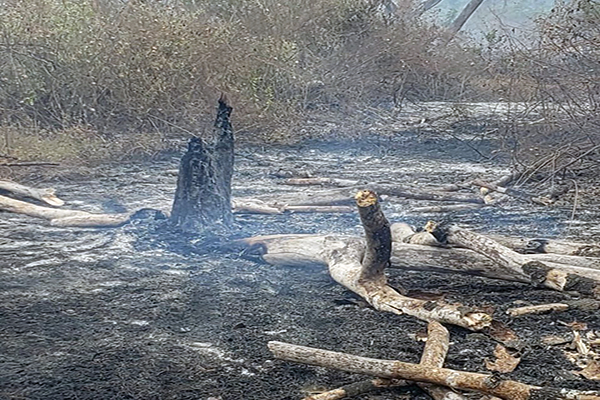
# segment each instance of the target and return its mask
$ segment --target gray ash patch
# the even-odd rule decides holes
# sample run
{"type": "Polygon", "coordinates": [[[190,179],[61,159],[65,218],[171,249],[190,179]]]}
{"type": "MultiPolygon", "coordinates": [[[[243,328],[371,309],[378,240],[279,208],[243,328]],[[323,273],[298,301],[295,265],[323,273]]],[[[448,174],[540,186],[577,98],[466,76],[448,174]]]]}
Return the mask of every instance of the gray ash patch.
{"type": "MultiPolygon", "coordinates": [[[[414,334],[425,329],[425,323],[410,317],[376,312],[363,301],[334,282],[322,267],[292,268],[274,267],[219,249],[220,242],[193,235],[184,237],[164,229],[162,222],[139,221],[116,230],[58,229],[26,217],[2,213],[0,223],[0,361],[0,398],[55,399],[245,399],[300,399],[308,389],[323,387],[331,388],[365,378],[331,370],[273,360],[265,344],[272,339],[371,357],[418,362],[424,344],[414,339],[414,334]]],[[[420,142],[412,149],[409,140],[398,139],[380,145],[362,144],[357,148],[316,144],[303,147],[241,150],[234,182],[236,196],[300,191],[306,189],[281,185],[281,179],[268,174],[275,168],[311,168],[317,174],[338,177],[427,184],[450,183],[480,175],[500,177],[506,170],[468,157],[456,157],[465,149],[420,142]],[[438,158],[445,150],[450,156],[438,158]]],[[[548,335],[568,335],[571,329],[557,322],[586,322],[590,328],[600,329],[600,313],[573,309],[567,312],[510,319],[504,312],[524,300],[533,304],[574,300],[574,295],[532,288],[522,284],[449,274],[389,271],[391,285],[405,290],[443,293],[446,299],[474,306],[488,306],[525,341],[522,363],[509,377],[525,382],[585,389],[598,388],[598,384],[569,373],[576,369],[562,354],[559,347],[542,346],[538,338],[548,335]]],[[[112,207],[169,209],[177,178],[164,172],[177,167],[176,157],[159,163],[99,168],[94,179],[54,184],[69,202],[69,207],[97,211],[112,207]]],[[[564,213],[514,204],[504,209],[454,213],[448,218],[482,231],[523,235],[559,235],[565,231],[564,213]]],[[[293,214],[269,216],[237,216],[235,236],[283,233],[363,233],[356,214],[293,214]]],[[[453,327],[446,367],[485,373],[484,358],[493,358],[495,343],[488,336],[453,327]]],[[[408,212],[415,203],[394,200],[384,204],[388,219],[422,225],[429,217],[441,218],[440,214],[415,215],[408,212]]],[[[397,398],[428,399],[415,387],[366,394],[357,398],[384,400],[397,398]]]]}

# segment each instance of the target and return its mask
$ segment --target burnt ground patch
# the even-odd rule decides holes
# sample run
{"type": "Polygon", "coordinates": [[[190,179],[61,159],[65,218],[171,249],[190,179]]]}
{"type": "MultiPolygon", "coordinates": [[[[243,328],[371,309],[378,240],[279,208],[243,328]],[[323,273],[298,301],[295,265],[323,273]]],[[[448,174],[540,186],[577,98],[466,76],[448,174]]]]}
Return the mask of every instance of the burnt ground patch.
{"type": "MultiPolygon", "coordinates": [[[[345,384],[363,377],[329,370],[273,360],[265,344],[272,339],[366,356],[418,362],[423,346],[413,335],[425,329],[425,323],[409,317],[375,312],[363,301],[334,282],[322,268],[277,268],[203,247],[201,239],[189,237],[178,244],[174,238],[161,237],[159,228],[138,224],[114,230],[61,230],[25,217],[3,214],[0,223],[0,398],[13,399],[279,399],[300,399],[306,391],[345,384]]],[[[591,329],[600,329],[600,312],[577,310],[511,319],[504,312],[523,301],[533,304],[577,300],[577,295],[530,288],[525,285],[449,274],[390,271],[390,283],[405,290],[443,293],[447,300],[494,308],[496,317],[514,329],[524,342],[523,360],[510,377],[527,383],[585,389],[600,387],[570,372],[576,369],[562,354],[561,348],[543,345],[539,339],[548,335],[570,335],[570,328],[561,322],[586,322],[591,329]]],[[[327,172],[327,176],[352,177],[355,158],[360,156],[369,169],[359,173],[402,182],[448,181],[475,174],[502,175],[503,169],[457,158],[438,163],[408,155],[338,149],[318,148],[255,150],[239,158],[235,192],[239,194],[300,190],[281,186],[268,173],[275,168],[302,168],[310,165],[317,174],[327,172]]],[[[163,172],[177,164],[175,158],[159,164],[100,169],[95,177],[87,181],[55,183],[75,207],[97,209],[116,197],[128,209],[150,206],[168,208],[175,179],[163,172]]],[[[452,215],[464,225],[489,231],[531,235],[548,232],[555,236],[564,233],[561,210],[541,213],[538,209],[516,206],[502,210],[452,215]]],[[[293,232],[361,233],[357,215],[295,215],[238,217],[239,235],[293,232]]],[[[453,327],[447,367],[486,373],[484,358],[493,359],[494,341],[484,335],[453,327]]],[[[364,395],[360,399],[428,399],[417,388],[409,388],[364,395]]],[[[386,205],[389,220],[419,223],[427,217],[410,215],[406,201],[386,205]]]]}

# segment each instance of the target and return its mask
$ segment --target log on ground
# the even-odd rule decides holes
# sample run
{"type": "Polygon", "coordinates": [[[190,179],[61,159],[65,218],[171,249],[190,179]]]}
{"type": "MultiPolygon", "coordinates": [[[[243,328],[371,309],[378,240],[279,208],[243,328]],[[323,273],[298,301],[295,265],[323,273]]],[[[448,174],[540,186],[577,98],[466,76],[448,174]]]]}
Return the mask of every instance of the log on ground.
{"type": "Polygon", "coordinates": [[[69,227],[117,227],[126,224],[134,213],[108,214],[97,214],[76,210],[59,209],[41,206],[3,196],[0,196],[0,210],[48,220],[52,226],[69,227]]]}
{"type": "Polygon", "coordinates": [[[32,198],[53,206],[59,207],[64,205],[64,201],[57,197],[55,189],[51,188],[47,188],[41,189],[37,188],[33,188],[13,182],[9,181],[0,180],[0,192],[7,192],[18,197],[32,198]]]}
{"type": "Polygon", "coordinates": [[[595,243],[581,243],[545,238],[519,238],[496,235],[489,235],[493,240],[520,253],[530,254],[537,253],[557,254],[577,256],[588,257],[600,257],[600,245],[595,243]]]}
{"type": "Polygon", "coordinates": [[[310,189],[299,193],[283,194],[274,199],[272,194],[261,196],[259,199],[274,206],[297,205],[309,205],[313,206],[326,205],[350,205],[354,203],[353,197],[356,192],[366,186],[380,195],[383,195],[407,199],[462,203],[483,204],[483,200],[481,197],[468,194],[445,192],[440,190],[376,183],[367,185],[346,187],[326,190],[318,190],[310,189]]]}
{"type": "Polygon", "coordinates": [[[447,228],[447,238],[449,243],[465,247],[482,254],[513,273],[516,277],[524,277],[535,285],[561,291],[566,290],[573,290],[585,294],[600,296],[600,276],[599,271],[580,267],[529,260],[526,256],[515,252],[490,238],[456,226],[447,228]]]}
{"type": "Polygon", "coordinates": [[[480,330],[490,325],[492,318],[487,313],[457,305],[422,300],[404,296],[388,285],[384,269],[389,266],[392,249],[392,242],[390,226],[382,212],[376,194],[368,190],[358,192],[356,199],[362,224],[365,230],[366,240],[350,237],[316,236],[297,235],[250,238],[238,242],[259,251],[265,261],[274,264],[284,263],[288,265],[325,264],[328,268],[330,274],[334,280],[362,297],[376,309],[399,314],[407,314],[423,320],[444,322],[475,330],[480,330]]]}
{"type": "MultiPolygon", "coordinates": [[[[537,284],[528,276],[514,273],[511,269],[498,264],[489,258],[474,251],[463,248],[448,248],[399,242],[395,241],[413,232],[406,224],[396,223],[391,226],[393,240],[391,258],[391,268],[410,270],[466,274],[529,284],[537,284]],[[404,233],[399,233],[399,229],[404,226],[408,228],[404,233]]],[[[343,246],[343,242],[359,242],[361,247],[365,247],[364,240],[357,237],[301,234],[289,235],[280,235],[262,236],[243,239],[232,243],[231,246],[244,248],[246,252],[255,254],[271,265],[301,267],[316,265],[329,267],[324,255],[327,253],[326,243],[340,242],[339,246],[343,246]]],[[[596,275],[598,270],[579,269],[596,275]]],[[[557,264],[551,264],[556,268],[570,267],[557,264]]],[[[524,255],[527,259],[536,255],[524,255]]],[[[535,257],[530,260],[535,261],[535,257]]]]}
{"type": "Polygon", "coordinates": [[[552,199],[541,196],[535,196],[520,190],[509,188],[492,183],[487,182],[480,180],[475,180],[471,182],[474,185],[516,198],[525,201],[540,205],[548,206],[552,204],[552,199]]]}
{"type": "Polygon", "coordinates": [[[276,358],[287,361],[295,362],[336,369],[352,373],[363,374],[379,377],[395,379],[403,379],[445,386],[460,390],[474,391],[495,396],[507,400],[539,400],[544,399],[567,400],[600,400],[600,392],[585,392],[574,390],[534,386],[486,374],[460,371],[443,368],[435,368],[425,365],[408,363],[400,361],[375,359],[336,352],[272,341],[267,345],[276,358]]]}

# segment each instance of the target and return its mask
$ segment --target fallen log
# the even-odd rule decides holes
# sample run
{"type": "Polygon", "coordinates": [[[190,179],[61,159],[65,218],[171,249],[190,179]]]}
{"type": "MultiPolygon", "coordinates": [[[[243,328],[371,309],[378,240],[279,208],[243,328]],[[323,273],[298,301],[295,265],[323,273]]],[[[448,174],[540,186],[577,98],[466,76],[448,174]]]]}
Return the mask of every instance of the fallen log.
{"type": "MultiPolygon", "coordinates": [[[[334,189],[324,190],[307,190],[300,193],[294,193],[281,195],[274,201],[272,194],[262,196],[258,199],[277,207],[281,205],[296,205],[294,206],[307,205],[315,206],[322,205],[348,205],[353,203],[353,195],[364,186],[352,186],[334,189]]],[[[408,199],[464,203],[482,204],[483,200],[481,197],[467,194],[447,192],[409,187],[400,187],[390,184],[373,183],[366,186],[380,195],[390,196],[408,199]]]]}
{"type": "Polygon", "coordinates": [[[18,162],[20,161],[16,161],[14,162],[10,162],[0,163],[0,166],[9,167],[21,167],[42,166],[60,166],[60,163],[54,162],[44,162],[24,161],[18,162]]]}
{"type": "Polygon", "coordinates": [[[489,235],[493,240],[520,253],[540,253],[557,254],[577,256],[588,257],[600,257],[600,245],[592,243],[581,243],[542,238],[518,238],[495,235],[489,235]]]}
{"type": "Polygon", "coordinates": [[[59,207],[64,205],[64,201],[57,197],[55,189],[51,188],[41,189],[33,188],[9,181],[0,180],[0,191],[8,192],[20,197],[23,197],[35,199],[53,206],[59,207]]]}
{"type": "Polygon", "coordinates": [[[597,270],[559,264],[529,260],[524,255],[517,253],[489,238],[471,231],[454,226],[447,229],[447,237],[448,243],[458,245],[475,251],[489,258],[505,268],[517,277],[523,277],[535,285],[561,291],[566,290],[571,290],[600,297],[600,275],[597,270]]]}
{"type": "Polygon", "coordinates": [[[486,204],[453,204],[451,205],[428,206],[411,208],[409,212],[418,213],[439,213],[454,212],[472,210],[479,209],[490,206],[486,204]]]}
{"type": "Polygon", "coordinates": [[[548,206],[552,204],[552,200],[548,198],[540,196],[535,196],[520,190],[500,186],[494,183],[485,182],[481,180],[475,180],[471,183],[476,186],[477,186],[501,193],[512,197],[529,202],[540,205],[548,206]]]}
{"type": "Polygon", "coordinates": [[[557,264],[561,264],[568,265],[596,270],[600,270],[600,258],[592,257],[572,256],[568,255],[554,254],[545,254],[542,253],[538,254],[528,254],[524,256],[529,259],[533,261],[538,261],[546,263],[557,264]]]}
{"type": "MultiPolygon", "coordinates": [[[[420,364],[437,368],[441,368],[445,360],[449,346],[449,334],[447,329],[437,322],[433,321],[428,324],[428,335],[421,359],[420,364]]],[[[336,389],[306,397],[302,400],[336,400],[369,392],[376,389],[384,387],[392,387],[405,386],[415,383],[402,380],[386,380],[378,378],[373,380],[366,380],[346,385],[336,389]]],[[[427,383],[417,382],[418,386],[432,397],[433,400],[466,400],[466,397],[446,387],[427,383]]]]}
{"type": "Polygon", "coordinates": [[[238,214],[283,214],[283,207],[276,207],[269,204],[261,200],[255,199],[233,199],[232,202],[232,208],[233,213],[238,214]]]}
{"type": "Polygon", "coordinates": [[[522,172],[514,171],[500,178],[493,182],[495,186],[501,186],[505,187],[517,180],[523,175],[522,172]]]}
{"type": "Polygon", "coordinates": [[[52,226],[69,227],[117,227],[123,225],[128,222],[134,213],[108,214],[97,214],[76,210],[70,210],[51,208],[37,205],[3,196],[0,196],[0,210],[29,216],[49,220],[52,226]]]}
{"type": "Polygon", "coordinates": [[[321,177],[310,177],[308,178],[289,178],[284,180],[283,183],[287,185],[300,186],[328,186],[347,187],[356,186],[360,184],[360,182],[356,180],[341,179],[337,178],[321,177]]]}
{"type": "Polygon", "coordinates": [[[284,207],[284,212],[297,213],[351,213],[356,212],[354,208],[347,206],[295,206],[289,205],[284,207]]]}
{"type": "Polygon", "coordinates": [[[461,305],[455,305],[412,298],[404,296],[388,285],[384,269],[389,266],[392,249],[392,240],[390,226],[382,212],[376,194],[367,190],[359,192],[356,196],[356,201],[365,233],[366,240],[349,237],[342,237],[301,235],[283,236],[275,236],[244,239],[236,242],[258,249],[266,262],[276,264],[283,262],[288,265],[325,264],[334,280],[362,297],[377,310],[410,315],[423,320],[444,322],[475,330],[480,330],[490,325],[492,318],[487,313],[469,309],[461,305]]]}
{"type": "MultiPolygon", "coordinates": [[[[428,333],[427,338],[420,362],[421,365],[433,368],[442,368],[448,352],[449,346],[449,333],[447,329],[437,322],[433,321],[428,324],[428,333]]],[[[455,392],[447,387],[429,383],[417,382],[418,386],[431,396],[433,400],[467,400],[464,396],[455,392]]]]}
{"type": "Polygon", "coordinates": [[[283,214],[287,212],[290,213],[351,213],[355,211],[355,209],[349,206],[337,205],[339,206],[331,205],[309,206],[279,205],[275,206],[256,199],[234,199],[232,202],[233,214],[283,214]]]}
{"type": "Polygon", "coordinates": [[[348,372],[392,379],[403,379],[434,384],[448,387],[459,390],[475,391],[508,400],[540,400],[544,399],[565,400],[600,400],[600,393],[591,391],[586,392],[568,389],[562,389],[536,386],[505,379],[494,375],[461,371],[396,361],[376,359],[279,342],[270,341],[268,347],[275,357],[282,360],[336,369],[348,372]]]}
{"type": "MultiPolygon", "coordinates": [[[[398,252],[404,251],[410,254],[409,261],[418,261],[419,269],[427,270],[431,268],[435,270],[436,256],[440,264],[440,269],[514,281],[536,284],[530,277],[524,279],[520,274],[514,274],[515,268],[499,265],[491,258],[485,254],[480,255],[473,252],[462,252],[457,248],[441,250],[416,248],[409,246],[403,246],[399,243],[423,245],[437,247],[441,245],[432,233],[437,230],[437,224],[430,220],[422,232],[416,232],[409,225],[402,223],[396,223],[391,226],[393,240],[398,252]],[[462,265],[452,265],[453,261],[462,263],[462,265]],[[419,249],[422,253],[417,252],[419,249]]],[[[587,257],[541,254],[524,254],[509,253],[510,249],[506,249],[506,254],[518,258],[518,262],[524,263],[529,262],[542,262],[547,266],[568,273],[574,274],[600,282],[600,259],[587,257]]],[[[395,260],[394,266],[411,269],[412,268],[401,260],[395,260]]]]}
{"type": "MultiPolygon", "coordinates": [[[[464,248],[447,248],[401,242],[404,238],[409,237],[413,240],[417,237],[408,225],[401,223],[391,224],[392,239],[391,268],[408,270],[458,273],[529,284],[537,284],[531,277],[514,273],[511,269],[498,264],[493,260],[472,250],[464,248]]],[[[336,236],[335,238],[325,235],[276,235],[247,238],[233,242],[231,246],[245,248],[247,253],[255,254],[271,265],[301,267],[315,265],[329,267],[323,255],[327,252],[326,243],[331,240],[348,241],[359,241],[363,247],[365,243],[359,237],[343,236],[336,236]]],[[[582,269],[580,271],[593,277],[598,275],[597,270],[582,269]]],[[[557,264],[551,264],[556,268],[566,268],[572,271],[568,266],[557,264]]],[[[524,255],[534,261],[535,255],[524,255]]],[[[426,231],[419,234],[428,234],[426,231]]]]}

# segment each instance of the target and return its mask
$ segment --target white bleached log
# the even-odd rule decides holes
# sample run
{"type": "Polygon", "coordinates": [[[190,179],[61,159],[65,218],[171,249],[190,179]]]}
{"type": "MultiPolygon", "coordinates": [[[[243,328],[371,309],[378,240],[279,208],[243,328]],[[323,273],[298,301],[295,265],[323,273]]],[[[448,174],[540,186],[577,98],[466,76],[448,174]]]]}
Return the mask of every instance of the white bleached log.
{"type": "Polygon", "coordinates": [[[14,213],[27,215],[32,217],[45,219],[50,221],[50,225],[64,227],[115,227],[123,225],[129,221],[132,213],[110,214],[99,214],[89,213],[84,211],[59,209],[45,207],[14,199],[4,196],[0,196],[0,210],[14,213]]]}
{"type": "Polygon", "coordinates": [[[37,188],[33,188],[13,182],[9,181],[0,180],[0,190],[2,190],[13,194],[19,197],[23,197],[35,199],[53,206],[59,207],[64,205],[64,201],[57,197],[55,189],[51,188],[47,188],[41,189],[37,188]]]}
{"type": "Polygon", "coordinates": [[[487,257],[508,270],[517,277],[523,277],[535,285],[558,290],[574,290],[586,294],[600,296],[600,271],[574,266],[546,262],[534,261],[521,254],[515,252],[488,237],[476,233],[456,226],[453,226],[447,229],[447,239],[449,243],[473,250],[487,257]]]}
{"type": "Polygon", "coordinates": [[[376,194],[367,190],[357,193],[356,200],[365,233],[366,240],[349,237],[317,236],[298,235],[251,238],[239,241],[247,246],[259,247],[266,262],[277,264],[281,263],[298,265],[315,264],[325,264],[334,280],[362,297],[376,309],[399,314],[407,314],[423,320],[445,322],[478,331],[490,325],[492,319],[487,313],[468,309],[463,306],[422,300],[404,296],[388,285],[384,269],[390,265],[390,257],[392,250],[392,239],[389,224],[382,212],[376,194]]]}
{"type": "Polygon", "coordinates": [[[571,400],[600,400],[600,393],[591,391],[586,392],[568,389],[549,388],[530,385],[486,374],[431,367],[426,365],[408,363],[400,361],[375,359],[280,342],[273,341],[268,343],[268,347],[275,357],[282,360],[336,369],[352,373],[363,374],[379,377],[395,379],[403,379],[445,386],[460,390],[476,391],[481,393],[488,394],[507,400],[532,400],[536,399],[571,400]]]}

